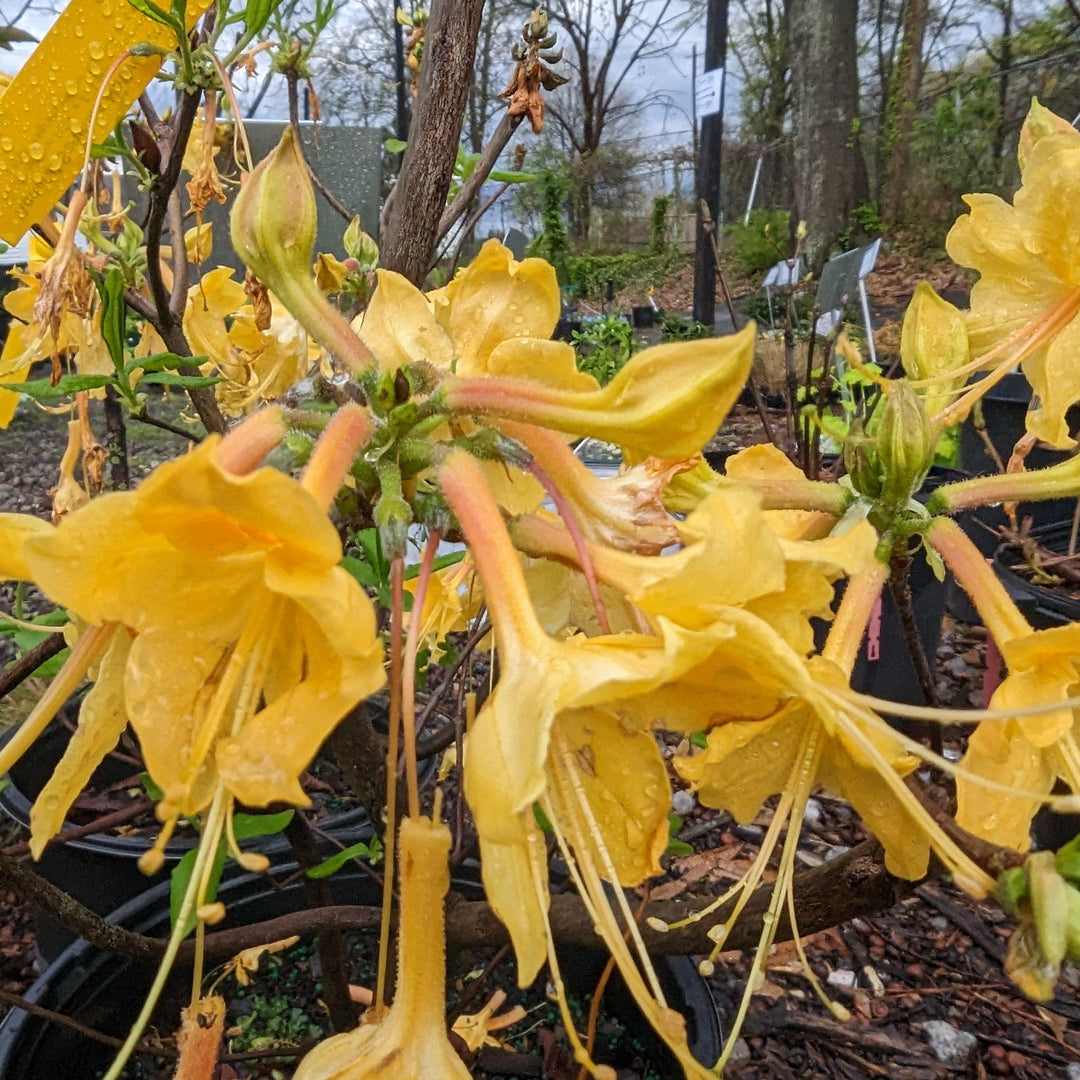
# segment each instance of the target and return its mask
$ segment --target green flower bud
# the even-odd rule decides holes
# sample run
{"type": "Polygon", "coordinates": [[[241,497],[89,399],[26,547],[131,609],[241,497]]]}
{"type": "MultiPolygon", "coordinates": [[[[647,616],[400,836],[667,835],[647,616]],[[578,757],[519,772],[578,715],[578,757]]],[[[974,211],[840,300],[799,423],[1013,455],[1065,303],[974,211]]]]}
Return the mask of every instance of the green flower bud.
{"type": "Polygon", "coordinates": [[[856,492],[875,500],[881,496],[882,478],[881,466],[874,449],[873,441],[864,435],[861,424],[853,424],[843,447],[844,462],[846,471],[856,492]]]}
{"type": "Polygon", "coordinates": [[[1080,960],[1080,892],[1068,885],[1065,896],[1066,942],[1067,956],[1075,962],[1080,960]]]}
{"type": "Polygon", "coordinates": [[[344,234],[343,243],[346,254],[351,258],[356,260],[357,266],[354,268],[358,271],[372,271],[378,265],[379,253],[378,245],[370,235],[363,231],[359,216],[355,216],[350,223],[344,234]]]}
{"type": "Polygon", "coordinates": [[[905,382],[899,381],[887,385],[885,403],[877,433],[877,456],[880,464],[882,483],[880,498],[888,507],[903,507],[922,484],[933,461],[936,439],[933,427],[922,400],[913,388],[905,382]]]}
{"type": "Polygon", "coordinates": [[[310,277],[317,222],[315,195],[304,159],[290,127],[286,127],[279,144],[248,176],[235,202],[230,219],[231,238],[235,249],[243,261],[272,291],[285,297],[293,291],[292,284],[310,277]]]}
{"type": "Polygon", "coordinates": [[[1041,952],[1050,965],[1059,965],[1066,955],[1067,943],[1068,903],[1067,894],[1069,890],[1064,880],[1056,870],[1054,852],[1038,852],[1028,857],[1027,864],[1031,895],[1031,906],[1041,952]]]}

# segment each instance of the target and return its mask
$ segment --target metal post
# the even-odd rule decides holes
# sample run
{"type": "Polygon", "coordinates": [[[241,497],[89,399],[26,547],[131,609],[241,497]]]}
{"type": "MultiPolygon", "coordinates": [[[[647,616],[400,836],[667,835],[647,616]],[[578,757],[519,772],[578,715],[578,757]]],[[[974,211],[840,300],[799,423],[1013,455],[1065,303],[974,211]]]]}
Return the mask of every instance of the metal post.
{"type": "MultiPolygon", "coordinates": [[[[718,226],[721,220],[720,207],[720,163],[722,128],[722,93],[720,110],[701,117],[701,134],[697,168],[697,218],[694,281],[694,319],[712,327],[715,323],[716,264],[700,207],[702,199],[706,203],[713,221],[718,226]]],[[[728,18],[728,0],[708,0],[704,70],[705,74],[725,67],[728,18]]]]}
{"type": "Polygon", "coordinates": [[[743,222],[745,227],[749,225],[750,217],[754,203],[762,169],[764,154],[759,154],[756,164],[743,222]]]}

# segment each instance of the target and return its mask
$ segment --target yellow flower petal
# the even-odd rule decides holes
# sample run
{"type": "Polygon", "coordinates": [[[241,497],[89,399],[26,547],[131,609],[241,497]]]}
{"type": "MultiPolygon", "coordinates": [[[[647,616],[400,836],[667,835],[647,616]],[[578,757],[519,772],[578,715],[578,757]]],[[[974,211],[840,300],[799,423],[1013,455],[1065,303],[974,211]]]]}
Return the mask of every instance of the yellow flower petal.
{"type": "Polygon", "coordinates": [[[444,371],[450,371],[456,353],[451,341],[437,322],[423,293],[401,275],[391,271],[379,270],[377,274],[378,286],[365,313],[351,324],[361,339],[378,361],[381,370],[391,372],[410,362],[427,362],[444,371]]]}
{"type": "MultiPolygon", "coordinates": [[[[920,380],[942,376],[967,364],[970,358],[966,327],[962,312],[939,296],[927,282],[919,282],[905,313],[901,334],[901,358],[904,370],[911,379],[920,380]]],[[[961,376],[958,381],[942,381],[922,394],[928,415],[933,416],[953,401],[950,391],[956,385],[962,385],[966,376],[961,376]]]]}
{"type": "Polygon", "coordinates": [[[554,268],[542,259],[532,258],[517,263],[509,249],[493,238],[486,242],[470,265],[451,282],[446,291],[449,302],[448,331],[462,362],[458,372],[464,375],[478,375],[489,371],[489,359],[497,345],[510,339],[525,338],[550,339],[561,311],[561,299],[554,268]]]}
{"type": "Polygon", "coordinates": [[[573,756],[572,766],[556,753],[550,758],[549,769],[573,768],[602,836],[603,843],[623,886],[632,887],[661,872],[660,857],[668,847],[671,794],[665,763],[653,734],[624,725],[617,716],[600,708],[565,711],[556,721],[560,736],[573,756]]]}
{"type": "MultiPolygon", "coordinates": [[[[106,71],[125,51],[145,40],[166,48],[176,45],[170,30],[119,0],[71,0],[0,98],[0,126],[13,146],[0,152],[0,238],[13,245],[36,222],[46,217],[82,167],[93,107],[106,71]]],[[[94,142],[102,142],[160,67],[160,57],[129,58],[104,92],[93,130],[94,142]]],[[[186,9],[189,30],[211,5],[211,0],[191,0],[186,9]]]]}
{"type": "Polygon", "coordinates": [[[132,637],[124,628],[118,628],[100,662],[95,682],[80,706],[78,725],[64,753],[35,801],[30,814],[30,846],[33,857],[39,859],[48,841],[59,832],[71,805],[89,781],[96,768],[115,747],[129,720],[124,706],[123,677],[132,637]]]}

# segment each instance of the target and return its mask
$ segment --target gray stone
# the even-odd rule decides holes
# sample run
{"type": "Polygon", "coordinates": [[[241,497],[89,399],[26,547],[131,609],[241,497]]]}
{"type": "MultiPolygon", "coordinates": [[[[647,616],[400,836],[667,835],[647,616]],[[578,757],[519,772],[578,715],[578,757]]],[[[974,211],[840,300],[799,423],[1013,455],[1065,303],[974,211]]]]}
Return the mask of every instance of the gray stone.
{"type": "Polygon", "coordinates": [[[1067,1066],[1066,1072],[1067,1080],[1080,1080],[1080,1064],[1076,1063],[1072,1063],[1067,1066]]]}
{"type": "Polygon", "coordinates": [[[694,809],[696,802],[694,796],[685,790],[678,790],[673,794],[672,801],[672,808],[675,813],[681,816],[687,815],[694,809]]]}
{"type": "Polygon", "coordinates": [[[751,1055],[751,1050],[746,1040],[740,1037],[735,1042],[728,1060],[732,1062],[744,1061],[750,1059],[751,1055]]]}
{"type": "Polygon", "coordinates": [[[962,1030],[943,1020],[932,1020],[920,1024],[923,1035],[936,1058],[945,1065],[956,1067],[963,1066],[969,1061],[977,1046],[977,1037],[970,1032],[962,1030]]]}

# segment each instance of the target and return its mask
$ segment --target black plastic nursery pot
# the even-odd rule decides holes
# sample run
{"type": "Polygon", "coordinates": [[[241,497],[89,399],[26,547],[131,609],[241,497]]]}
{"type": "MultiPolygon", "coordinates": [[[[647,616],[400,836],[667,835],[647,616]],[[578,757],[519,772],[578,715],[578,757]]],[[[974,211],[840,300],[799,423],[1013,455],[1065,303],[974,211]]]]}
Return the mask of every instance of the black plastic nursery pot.
{"type": "MultiPolygon", "coordinates": [[[[175,838],[166,845],[164,868],[150,879],[137,867],[139,857],[150,847],[153,838],[145,835],[117,835],[99,833],[48,846],[34,868],[39,874],[102,916],[121,907],[167,876],[172,868],[197,841],[193,835],[175,838]]],[[[68,728],[55,720],[9,771],[10,784],[0,794],[0,811],[28,829],[32,804],[43,787],[72,736],[68,728]]],[[[370,835],[367,812],[356,806],[329,815],[320,827],[323,831],[348,846],[370,835]]],[[[34,912],[34,925],[39,950],[46,959],[52,960],[74,939],[72,934],[43,913],[34,912]]],[[[241,846],[267,855],[272,862],[292,858],[288,842],[281,834],[244,841],[241,846]]],[[[90,785],[103,788],[133,775],[133,766],[107,758],[91,777],[90,785]]],[[[65,824],[64,831],[76,828],[65,824]]],[[[322,853],[332,854],[332,846],[322,853]]]]}
{"type": "MultiPolygon", "coordinates": [[[[1006,465],[1016,443],[1025,433],[1025,421],[1032,399],[1032,389],[1023,374],[1015,372],[1009,374],[982,399],[982,411],[988,437],[1006,465]]],[[[959,465],[964,471],[973,475],[993,474],[999,471],[970,418],[962,427],[959,448],[959,465]]],[[[974,527],[969,530],[970,537],[985,555],[992,556],[1000,541],[998,532],[1008,521],[1001,506],[988,506],[972,511],[974,527]]],[[[1076,505],[1075,498],[1021,503],[1018,518],[1031,517],[1033,527],[1049,525],[1071,515],[1076,505]]],[[[1037,444],[1025,459],[1025,466],[1028,471],[1050,466],[1067,459],[1072,454],[1037,444]]],[[[1066,416],[1071,431],[1080,426],[1080,409],[1073,407],[1066,416]]]]}
{"type": "Polygon", "coordinates": [[[632,324],[635,328],[640,329],[650,328],[655,325],[656,317],[656,310],[650,305],[645,305],[641,306],[632,306],[631,310],[632,318],[632,324]]]}
{"type": "MultiPolygon", "coordinates": [[[[1007,544],[999,545],[994,554],[994,567],[1000,579],[1028,622],[1036,629],[1045,629],[1063,625],[1080,620],[1080,587],[1073,593],[1037,584],[1011,568],[1017,561],[1018,549],[1007,544]]],[[[1056,554],[1067,553],[1072,526],[1071,510],[1068,520],[1061,520],[1033,529],[1031,535],[1044,547],[1056,554]]]]}
{"type": "MultiPolygon", "coordinates": [[[[67,948],[25,994],[29,1002],[65,1015],[104,1034],[123,1039],[138,1012],[154,973],[151,967],[99,952],[81,940],[67,948]]],[[[102,1073],[115,1051],[76,1032],[14,1008],[0,1027],[0,1080],[92,1080],[102,1073]]],[[[711,993],[691,959],[675,956],[656,966],[668,1003],[684,1012],[692,1052],[708,1066],[716,1062],[722,1047],[722,1033],[711,993]]],[[[279,887],[264,876],[244,875],[225,882],[218,895],[226,905],[226,920],[214,929],[225,929],[277,917],[306,908],[302,882],[279,887]]],[[[127,903],[109,919],[138,932],[161,938],[168,933],[168,882],[127,903]]],[[[372,876],[360,872],[344,871],[329,879],[334,904],[378,905],[382,889],[372,876]]],[[[176,969],[170,979],[158,1011],[160,1032],[172,1031],[190,992],[190,972],[176,969]]],[[[579,954],[563,957],[564,975],[572,989],[580,981],[580,992],[591,993],[587,980],[595,979],[594,954],[579,954]]],[[[473,900],[480,895],[475,879],[455,878],[454,888],[473,900]]],[[[296,870],[294,865],[280,868],[274,876],[279,883],[296,870]]],[[[609,996],[619,997],[613,984],[604,999],[613,1011],[619,1007],[609,996]]],[[[647,1028],[638,1015],[625,1023],[636,1031],[647,1028]]],[[[674,1075],[674,1062],[664,1061],[659,1075],[674,1075]]],[[[290,1076],[291,1067],[283,1066],[281,1075],[290,1076]]]]}

